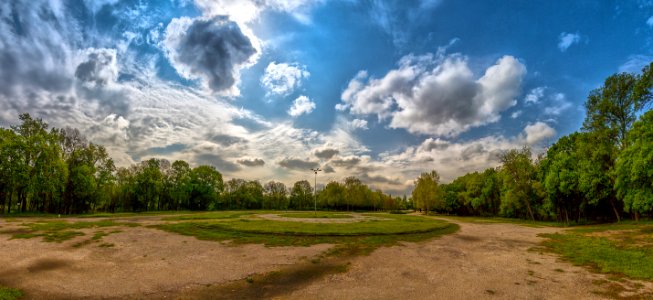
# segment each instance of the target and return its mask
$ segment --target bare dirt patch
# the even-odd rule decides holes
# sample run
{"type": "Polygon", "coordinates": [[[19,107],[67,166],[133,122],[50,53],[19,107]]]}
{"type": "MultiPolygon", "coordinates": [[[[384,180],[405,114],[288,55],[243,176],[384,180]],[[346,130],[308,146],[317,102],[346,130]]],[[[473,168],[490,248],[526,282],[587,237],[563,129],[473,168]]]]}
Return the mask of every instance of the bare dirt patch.
{"type": "MultiPolygon", "coordinates": [[[[205,241],[144,227],[120,227],[121,232],[102,237],[102,243],[114,245],[110,247],[99,247],[96,242],[77,247],[72,246],[89,239],[93,231],[85,231],[86,235],[60,243],[48,243],[39,238],[25,239],[11,239],[11,235],[0,234],[0,284],[22,289],[27,299],[116,298],[162,298],[176,295],[185,289],[193,289],[199,286],[219,285],[260,273],[270,272],[320,254],[329,249],[331,245],[317,245],[310,247],[283,247],[267,248],[261,245],[250,245],[232,246],[217,242],[205,241]]],[[[6,230],[15,230],[16,226],[7,226],[6,230]]]]}
{"type": "Polygon", "coordinates": [[[370,255],[353,260],[348,272],[326,276],[301,289],[280,298],[289,299],[604,299],[614,295],[609,292],[614,286],[607,284],[596,284],[597,280],[613,282],[605,279],[606,275],[592,273],[585,268],[572,265],[551,254],[541,252],[537,248],[542,239],[537,234],[557,232],[559,228],[538,228],[507,224],[476,224],[448,220],[461,226],[459,232],[423,243],[405,243],[401,246],[380,248],[370,255]]]}

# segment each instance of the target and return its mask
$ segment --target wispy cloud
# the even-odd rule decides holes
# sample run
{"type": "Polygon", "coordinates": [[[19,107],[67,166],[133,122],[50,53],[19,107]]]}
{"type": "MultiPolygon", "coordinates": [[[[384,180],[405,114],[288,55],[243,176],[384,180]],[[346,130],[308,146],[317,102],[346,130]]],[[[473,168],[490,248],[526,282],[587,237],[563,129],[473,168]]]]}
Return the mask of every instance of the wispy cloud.
{"type": "Polygon", "coordinates": [[[558,47],[561,52],[564,52],[573,45],[579,43],[581,39],[580,35],[577,33],[570,33],[562,32],[559,36],[558,47]]]}

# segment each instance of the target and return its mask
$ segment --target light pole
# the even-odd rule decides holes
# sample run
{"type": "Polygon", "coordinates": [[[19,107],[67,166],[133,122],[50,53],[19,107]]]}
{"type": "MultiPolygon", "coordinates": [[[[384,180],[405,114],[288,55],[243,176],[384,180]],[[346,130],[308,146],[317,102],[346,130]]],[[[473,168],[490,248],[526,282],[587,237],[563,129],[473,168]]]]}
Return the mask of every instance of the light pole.
{"type": "Polygon", "coordinates": [[[315,175],[314,188],[314,213],[316,216],[316,199],[317,201],[316,191],[317,187],[316,182],[316,178],[319,171],[322,171],[319,167],[314,169],[312,168],[311,167],[312,172],[313,170],[315,175]]]}

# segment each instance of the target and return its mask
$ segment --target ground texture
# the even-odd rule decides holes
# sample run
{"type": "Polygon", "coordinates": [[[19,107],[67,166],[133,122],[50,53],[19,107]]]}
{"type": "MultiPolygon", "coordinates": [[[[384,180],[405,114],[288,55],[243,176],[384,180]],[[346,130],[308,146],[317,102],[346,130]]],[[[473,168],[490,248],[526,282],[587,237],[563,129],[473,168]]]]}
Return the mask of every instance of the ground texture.
{"type": "MultiPolygon", "coordinates": [[[[145,227],[120,227],[121,231],[103,237],[101,242],[111,247],[100,247],[93,243],[75,248],[70,246],[88,238],[94,231],[88,230],[87,235],[60,243],[45,243],[40,238],[26,239],[12,239],[10,234],[0,234],[0,284],[22,289],[27,299],[118,298],[150,299],[155,298],[215,298],[227,288],[231,299],[235,295],[256,298],[267,296],[280,299],[599,299],[620,296],[632,296],[653,289],[650,283],[625,281],[602,284],[609,276],[593,273],[585,268],[575,266],[541,250],[538,234],[555,232],[563,229],[546,227],[529,227],[512,224],[480,224],[449,220],[461,226],[457,233],[418,243],[403,243],[397,246],[383,247],[366,256],[347,257],[348,268],[346,272],[332,273],[287,285],[279,284],[280,289],[271,294],[246,293],[251,276],[291,268],[316,267],[310,261],[329,249],[332,245],[317,245],[310,247],[266,247],[259,245],[229,246],[219,242],[205,241],[145,227]],[[619,285],[619,293],[614,293],[615,285],[619,285]]],[[[1,222],[0,231],[18,230],[20,222],[1,222]]],[[[139,220],[145,224],[160,223],[154,218],[139,220]]]]}

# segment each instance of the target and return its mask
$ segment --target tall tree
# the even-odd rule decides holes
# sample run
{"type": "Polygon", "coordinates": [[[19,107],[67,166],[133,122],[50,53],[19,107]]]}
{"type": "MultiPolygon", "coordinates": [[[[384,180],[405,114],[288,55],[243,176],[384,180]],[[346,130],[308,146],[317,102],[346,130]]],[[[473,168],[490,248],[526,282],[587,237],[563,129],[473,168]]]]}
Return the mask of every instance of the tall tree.
{"type": "Polygon", "coordinates": [[[624,207],[625,211],[634,213],[636,220],[638,220],[641,213],[653,212],[653,111],[648,111],[637,121],[629,132],[625,147],[620,153],[616,163],[616,183],[615,188],[619,197],[624,200],[624,207]]]}
{"type": "Polygon", "coordinates": [[[430,172],[422,173],[415,181],[415,187],[412,193],[412,198],[415,203],[416,208],[423,210],[425,214],[428,214],[430,210],[444,208],[442,196],[440,193],[439,183],[440,179],[439,175],[434,169],[430,172]]]}

